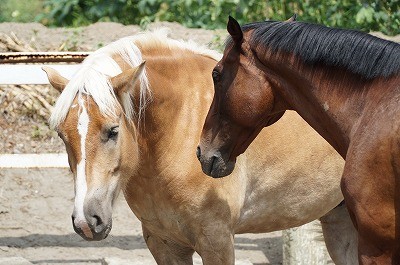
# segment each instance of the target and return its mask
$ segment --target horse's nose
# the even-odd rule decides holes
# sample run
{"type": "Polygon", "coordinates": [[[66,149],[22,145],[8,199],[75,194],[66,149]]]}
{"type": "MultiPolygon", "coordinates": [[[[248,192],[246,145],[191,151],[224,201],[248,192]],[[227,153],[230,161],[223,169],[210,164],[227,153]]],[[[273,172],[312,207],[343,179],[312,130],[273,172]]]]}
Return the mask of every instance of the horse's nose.
{"type": "Polygon", "coordinates": [[[201,150],[200,146],[197,146],[196,155],[199,160],[201,155],[201,150]]]}
{"type": "Polygon", "coordinates": [[[93,238],[93,234],[90,230],[90,228],[86,222],[85,221],[76,219],[76,217],[74,214],[71,216],[73,225],[74,231],[86,240],[92,240],[93,238]]]}
{"type": "Polygon", "coordinates": [[[232,173],[233,169],[234,169],[235,161],[230,161],[227,159],[225,160],[220,151],[216,151],[212,150],[210,151],[203,147],[203,151],[199,145],[197,148],[196,154],[200,162],[203,173],[214,178],[218,178],[226,176],[232,173]]]}
{"type": "Polygon", "coordinates": [[[105,222],[103,220],[99,215],[94,214],[87,219],[89,227],[97,234],[99,234],[104,233],[104,232],[107,228],[107,226],[105,222]]]}
{"type": "Polygon", "coordinates": [[[206,174],[210,176],[214,176],[213,172],[219,169],[215,168],[218,166],[218,162],[222,161],[222,159],[220,155],[218,154],[214,154],[210,156],[203,156],[202,157],[200,148],[198,146],[197,155],[202,167],[203,172],[206,174]]]}
{"type": "Polygon", "coordinates": [[[106,238],[111,230],[112,226],[112,206],[107,204],[107,200],[103,200],[93,196],[86,196],[86,201],[84,207],[84,218],[87,225],[93,235],[93,240],[101,240],[106,238]]]}

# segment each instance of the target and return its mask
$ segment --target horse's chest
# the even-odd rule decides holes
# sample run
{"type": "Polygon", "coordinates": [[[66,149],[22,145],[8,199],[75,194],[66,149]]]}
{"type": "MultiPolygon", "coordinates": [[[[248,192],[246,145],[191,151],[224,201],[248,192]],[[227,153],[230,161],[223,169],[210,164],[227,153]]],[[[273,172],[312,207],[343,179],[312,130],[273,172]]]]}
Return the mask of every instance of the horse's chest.
{"type": "Polygon", "coordinates": [[[134,213],[138,218],[141,222],[147,226],[151,227],[155,230],[160,230],[171,229],[175,227],[179,224],[180,215],[179,214],[170,203],[170,200],[158,192],[145,192],[141,193],[136,193],[135,195],[131,195],[127,194],[126,197],[128,204],[134,213]]]}

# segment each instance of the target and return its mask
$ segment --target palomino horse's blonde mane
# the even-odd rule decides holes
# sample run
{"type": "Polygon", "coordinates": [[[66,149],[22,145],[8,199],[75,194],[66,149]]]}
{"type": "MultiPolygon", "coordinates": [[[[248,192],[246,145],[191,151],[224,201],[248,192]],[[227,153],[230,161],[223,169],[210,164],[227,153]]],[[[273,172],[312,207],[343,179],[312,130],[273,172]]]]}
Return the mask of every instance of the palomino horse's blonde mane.
{"type": "MultiPolygon", "coordinates": [[[[112,117],[116,115],[116,110],[119,105],[108,78],[118,75],[122,72],[120,67],[111,56],[118,54],[127,63],[132,67],[137,66],[143,61],[140,47],[153,48],[178,48],[192,51],[197,54],[203,55],[211,58],[217,60],[221,58],[220,54],[199,45],[191,41],[180,41],[167,38],[168,30],[164,29],[159,29],[152,32],[146,32],[138,34],[134,36],[126,37],[112,43],[96,51],[90,55],[83,61],[82,66],[70,81],[61,94],[57,101],[53,110],[49,121],[52,128],[58,127],[65,119],[67,115],[75,97],[83,95],[90,95],[99,107],[100,111],[103,115],[112,117]]],[[[143,116],[146,105],[151,100],[151,92],[149,82],[144,69],[139,79],[140,85],[139,113],[135,113],[131,95],[126,92],[122,99],[123,107],[126,117],[131,121],[135,116],[140,120],[143,116]]]]}

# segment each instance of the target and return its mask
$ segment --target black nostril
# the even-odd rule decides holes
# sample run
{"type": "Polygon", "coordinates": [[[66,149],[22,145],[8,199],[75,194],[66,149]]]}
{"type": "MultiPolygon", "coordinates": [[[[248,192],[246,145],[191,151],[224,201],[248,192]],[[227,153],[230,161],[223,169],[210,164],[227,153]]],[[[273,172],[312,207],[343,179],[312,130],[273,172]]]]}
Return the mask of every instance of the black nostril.
{"type": "Polygon", "coordinates": [[[218,157],[217,155],[213,155],[211,158],[211,171],[214,167],[214,165],[218,157]]]}
{"type": "Polygon", "coordinates": [[[95,227],[103,224],[103,222],[101,218],[97,215],[94,215],[93,217],[94,221],[93,219],[94,222],[93,223],[95,227]]]}
{"type": "Polygon", "coordinates": [[[92,231],[96,233],[100,233],[104,231],[105,228],[106,230],[106,225],[101,217],[97,215],[93,215],[90,219],[89,227],[90,226],[92,230],[92,231]]]}
{"type": "Polygon", "coordinates": [[[200,146],[198,146],[196,151],[196,155],[198,159],[200,159],[201,153],[201,151],[200,146]]]}

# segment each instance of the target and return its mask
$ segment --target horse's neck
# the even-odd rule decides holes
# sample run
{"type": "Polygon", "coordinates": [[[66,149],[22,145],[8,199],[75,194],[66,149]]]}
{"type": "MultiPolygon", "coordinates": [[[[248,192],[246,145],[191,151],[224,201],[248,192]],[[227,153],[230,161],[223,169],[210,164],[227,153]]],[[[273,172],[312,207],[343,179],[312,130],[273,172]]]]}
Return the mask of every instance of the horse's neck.
{"type": "Polygon", "coordinates": [[[212,98],[212,81],[208,74],[211,70],[215,63],[210,59],[194,59],[192,55],[186,61],[173,60],[166,58],[154,59],[147,59],[147,67],[150,84],[153,96],[153,100],[148,106],[145,112],[144,127],[139,131],[141,160],[146,169],[153,172],[150,174],[156,175],[162,172],[166,175],[171,171],[178,170],[175,166],[179,165],[180,172],[176,172],[173,176],[178,177],[179,174],[188,174],[187,170],[192,170],[197,163],[195,153],[203,122],[212,98]],[[187,65],[191,65],[190,69],[190,73],[187,73],[187,65]]]}
{"type": "Polygon", "coordinates": [[[368,103],[369,91],[376,89],[376,82],[363,80],[344,70],[339,70],[321,66],[317,66],[311,67],[303,64],[291,56],[280,56],[275,63],[269,61],[266,71],[269,78],[276,90],[291,108],[295,110],[345,158],[349,144],[355,129],[358,125],[364,109],[368,103]],[[274,64],[279,65],[279,68],[274,68],[274,64]],[[282,58],[287,61],[282,63],[282,58]]]}

